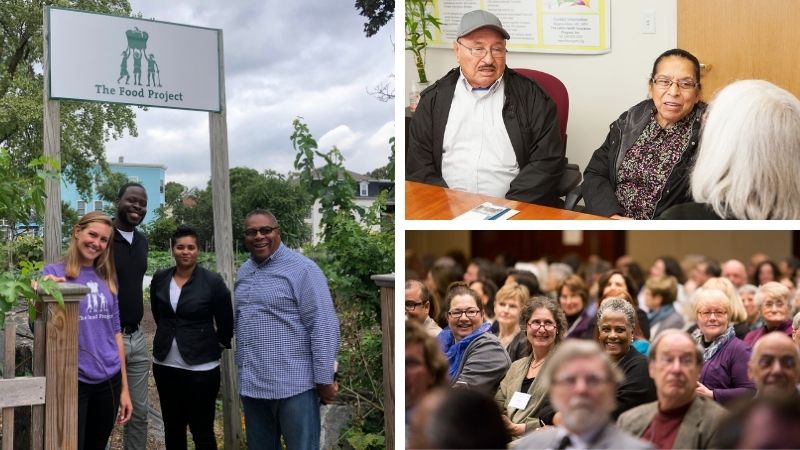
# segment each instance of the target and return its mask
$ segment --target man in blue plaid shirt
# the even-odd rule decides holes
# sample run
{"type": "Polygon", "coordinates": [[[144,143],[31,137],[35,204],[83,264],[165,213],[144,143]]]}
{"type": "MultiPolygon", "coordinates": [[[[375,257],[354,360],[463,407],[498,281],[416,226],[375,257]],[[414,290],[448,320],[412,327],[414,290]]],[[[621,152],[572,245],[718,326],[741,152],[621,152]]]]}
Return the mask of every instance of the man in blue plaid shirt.
{"type": "Polygon", "coordinates": [[[320,438],[319,404],[329,404],[335,397],[339,387],[334,380],[334,366],[339,344],[339,324],[324,274],[314,262],[282,244],[279,224],[274,215],[267,210],[254,210],[245,218],[245,245],[250,252],[250,257],[239,270],[235,287],[235,306],[236,362],[238,367],[240,392],[245,414],[248,445],[250,449],[281,449],[281,435],[289,449],[318,449],[320,438]]]}

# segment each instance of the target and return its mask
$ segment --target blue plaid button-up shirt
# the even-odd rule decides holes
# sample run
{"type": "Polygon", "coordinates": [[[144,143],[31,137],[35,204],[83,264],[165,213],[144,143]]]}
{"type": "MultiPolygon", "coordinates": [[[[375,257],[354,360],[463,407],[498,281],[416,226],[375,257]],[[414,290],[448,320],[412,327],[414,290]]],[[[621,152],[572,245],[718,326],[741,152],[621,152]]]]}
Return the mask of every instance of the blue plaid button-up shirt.
{"type": "Polygon", "coordinates": [[[332,384],[336,355],[339,345],[339,323],[324,274],[314,262],[282,244],[267,260],[259,264],[249,258],[239,269],[235,287],[235,333],[237,343],[235,357],[238,368],[240,395],[260,399],[281,399],[293,396],[314,388],[316,384],[332,384]]]}

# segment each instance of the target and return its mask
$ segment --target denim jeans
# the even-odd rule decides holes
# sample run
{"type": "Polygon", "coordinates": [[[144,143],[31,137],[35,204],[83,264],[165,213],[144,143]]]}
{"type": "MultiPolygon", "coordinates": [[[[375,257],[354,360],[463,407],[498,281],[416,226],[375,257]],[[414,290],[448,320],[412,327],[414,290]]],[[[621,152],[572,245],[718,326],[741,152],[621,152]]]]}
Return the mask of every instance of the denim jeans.
{"type": "Polygon", "coordinates": [[[126,450],[146,450],[148,429],[147,425],[148,413],[148,380],[151,361],[145,337],[141,328],[130,335],[123,334],[123,340],[126,356],[126,366],[129,391],[133,407],[133,412],[130,421],[125,425],[124,446],[126,450]]]}
{"type": "Polygon", "coordinates": [[[288,450],[318,450],[320,445],[320,407],[319,398],[315,388],[285,399],[272,400],[241,397],[245,415],[248,448],[252,450],[281,450],[281,437],[282,435],[288,450]]]}

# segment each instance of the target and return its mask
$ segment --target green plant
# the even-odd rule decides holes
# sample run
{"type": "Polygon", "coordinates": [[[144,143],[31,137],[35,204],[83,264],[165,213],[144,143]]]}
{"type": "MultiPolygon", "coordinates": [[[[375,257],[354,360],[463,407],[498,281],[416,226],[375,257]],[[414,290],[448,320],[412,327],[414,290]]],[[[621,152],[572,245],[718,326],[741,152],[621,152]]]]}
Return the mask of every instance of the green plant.
{"type": "MultiPolygon", "coordinates": [[[[52,160],[40,156],[27,164],[25,173],[20,172],[13,157],[7,149],[0,148],[0,218],[11,224],[26,223],[43,215],[45,193],[44,189],[45,179],[58,178],[58,167],[52,160]],[[27,177],[27,171],[33,171],[34,177],[27,177]]],[[[13,308],[21,298],[27,302],[29,312],[32,317],[35,313],[34,304],[41,299],[37,291],[33,287],[35,282],[46,294],[54,296],[63,305],[63,300],[56,283],[49,280],[43,280],[40,274],[43,265],[40,254],[34,247],[36,241],[26,236],[20,236],[19,241],[6,246],[6,251],[4,255],[7,259],[0,275],[0,326],[4,323],[5,313],[13,308]],[[22,255],[14,255],[16,250],[20,251],[22,255]]]]}
{"type": "Polygon", "coordinates": [[[433,4],[432,0],[406,0],[405,33],[406,31],[406,45],[405,49],[412,52],[414,59],[420,83],[428,83],[425,68],[425,50],[429,41],[433,39],[432,29],[440,29],[440,21],[434,16],[428,13],[428,6],[433,4]]]}
{"type": "MultiPolygon", "coordinates": [[[[327,277],[341,326],[341,344],[338,356],[340,381],[340,398],[353,408],[353,415],[349,425],[340,438],[344,445],[359,450],[385,449],[384,426],[382,336],[380,325],[380,313],[379,290],[370,277],[375,274],[392,272],[394,265],[394,223],[387,223],[386,209],[387,193],[383,192],[369,209],[356,206],[353,200],[356,191],[354,181],[345,168],[343,158],[336,148],[327,153],[320,152],[306,125],[295,118],[292,141],[297,154],[295,164],[301,182],[321,204],[323,234],[319,244],[303,248],[306,254],[316,261],[327,277]],[[314,156],[322,157],[325,166],[315,167],[314,156]]],[[[386,173],[393,177],[394,167],[394,152],[392,151],[386,173]]],[[[394,149],[394,139],[389,142],[394,149]]]]}

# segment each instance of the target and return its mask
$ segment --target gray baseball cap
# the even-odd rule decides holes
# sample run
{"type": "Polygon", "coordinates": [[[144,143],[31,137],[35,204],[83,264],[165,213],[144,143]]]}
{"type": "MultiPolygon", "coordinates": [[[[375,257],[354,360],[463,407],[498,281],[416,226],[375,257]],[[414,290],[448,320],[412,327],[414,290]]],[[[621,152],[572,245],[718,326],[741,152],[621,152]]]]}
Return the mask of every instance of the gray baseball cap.
{"type": "Polygon", "coordinates": [[[460,38],[478,29],[488,27],[497,31],[506,39],[510,39],[510,34],[503,28],[499,19],[493,14],[484,10],[475,10],[464,14],[459,24],[457,37],[460,38]]]}

